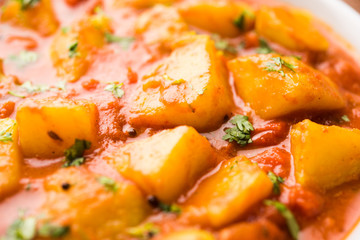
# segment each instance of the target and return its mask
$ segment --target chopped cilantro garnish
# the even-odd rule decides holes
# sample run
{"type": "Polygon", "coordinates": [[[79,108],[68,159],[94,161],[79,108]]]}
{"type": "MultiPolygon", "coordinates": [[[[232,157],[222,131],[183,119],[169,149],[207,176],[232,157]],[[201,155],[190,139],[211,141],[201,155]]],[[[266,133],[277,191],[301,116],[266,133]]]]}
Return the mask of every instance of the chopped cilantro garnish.
{"type": "Polygon", "coordinates": [[[251,12],[247,10],[245,10],[233,21],[235,22],[233,22],[235,26],[239,28],[241,31],[245,31],[246,29],[246,16],[251,17],[249,18],[254,18],[254,14],[251,12]]]}
{"type": "Polygon", "coordinates": [[[297,67],[298,66],[296,66],[285,61],[280,57],[273,57],[275,58],[271,58],[271,62],[267,62],[267,64],[265,68],[263,69],[269,72],[276,72],[280,73],[284,78],[285,74],[283,70],[283,67],[285,67],[294,72],[297,67]]]}
{"type": "Polygon", "coordinates": [[[299,226],[294,216],[290,210],[283,204],[277,201],[269,200],[265,200],[264,203],[268,206],[272,206],[276,208],[276,209],[285,219],[290,233],[293,238],[293,239],[298,240],[299,226]]]}
{"type": "Polygon", "coordinates": [[[12,137],[12,133],[8,131],[11,129],[9,128],[11,128],[16,124],[12,125],[11,125],[6,128],[5,129],[0,131],[0,141],[7,143],[5,142],[11,142],[13,141],[12,137]]]}
{"type": "Polygon", "coordinates": [[[84,163],[85,158],[83,156],[85,150],[90,149],[91,145],[91,142],[84,140],[75,139],[75,143],[71,147],[66,150],[65,151],[65,162],[63,166],[63,167],[78,166],[79,166],[84,163]]]}
{"type": "Polygon", "coordinates": [[[44,85],[34,85],[29,81],[26,82],[20,86],[22,88],[27,91],[27,92],[31,94],[36,93],[44,92],[50,89],[48,86],[44,85]]]}
{"type": "Polygon", "coordinates": [[[115,192],[117,191],[119,187],[115,180],[111,178],[105,176],[101,176],[97,178],[97,181],[101,184],[109,191],[115,192]]]}
{"type": "Polygon", "coordinates": [[[284,179],[270,171],[269,173],[268,171],[268,176],[273,184],[273,192],[275,195],[279,195],[280,193],[280,184],[283,183],[284,183],[284,179]]]}
{"type": "Polygon", "coordinates": [[[36,52],[23,50],[19,54],[15,55],[10,55],[9,59],[14,62],[16,63],[17,67],[22,68],[28,65],[37,61],[38,59],[38,55],[36,52]]]}
{"type": "Polygon", "coordinates": [[[122,37],[114,35],[110,33],[105,33],[105,38],[108,43],[118,43],[124,50],[128,50],[131,45],[135,40],[135,38],[133,37],[122,37]]]}
{"type": "Polygon", "coordinates": [[[273,50],[269,45],[265,39],[261,38],[259,38],[259,48],[256,49],[257,53],[262,54],[268,54],[274,52],[273,50]]]}
{"type": "Polygon", "coordinates": [[[146,223],[139,226],[133,227],[128,229],[127,231],[130,236],[136,238],[146,240],[150,239],[156,235],[160,232],[159,228],[152,223],[146,223]]]}
{"type": "Polygon", "coordinates": [[[9,94],[13,96],[21,98],[25,98],[26,96],[19,94],[13,91],[8,91],[8,95],[9,94]]]}
{"type": "Polygon", "coordinates": [[[340,118],[345,122],[350,122],[350,120],[348,116],[346,115],[344,115],[340,118]]]}
{"type": "Polygon", "coordinates": [[[180,214],[181,212],[181,208],[176,204],[168,204],[162,203],[160,202],[158,207],[161,211],[165,212],[170,213],[180,214]]]}
{"type": "Polygon", "coordinates": [[[70,27],[62,27],[61,30],[62,33],[65,34],[69,32],[70,31],[70,27]]]}
{"type": "Polygon", "coordinates": [[[235,115],[229,122],[236,126],[225,130],[226,135],[224,135],[222,139],[231,142],[235,141],[242,146],[244,146],[250,143],[252,143],[251,137],[251,133],[254,129],[252,124],[248,121],[248,117],[247,116],[239,115],[235,115]]]}
{"type": "Polygon", "coordinates": [[[78,56],[78,41],[76,41],[70,45],[68,49],[69,50],[69,54],[68,54],[70,58],[72,58],[78,56]]]}
{"type": "Polygon", "coordinates": [[[34,7],[38,2],[39,4],[40,0],[18,0],[21,5],[21,10],[27,10],[29,8],[34,7]]]}
{"type": "Polygon", "coordinates": [[[213,33],[212,38],[214,40],[216,49],[223,51],[230,52],[228,53],[236,54],[237,52],[236,48],[227,41],[226,40],[221,38],[219,35],[213,33]]]}
{"type": "Polygon", "coordinates": [[[19,214],[19,218],[14,221],[7,230],[4,236],[1,240],[33,240],[36,235],[36,225],[37,221],[35,217],[31,217],[25,218],[23,215],[25,214],[22,212],[20,213],[19,214]]]}
{"type": "Polygon", "coordinates": [[[112,92],[113,95],[118,98],[122,98],[123,97],[125,92],[124,91],[121,87],[123,86],[123,83],[118,84],[116,83],[110,83],[110,84],[106,86],[104,90],[107,91],[112,92]]]}
{"type": "Polygon", "coordinates": [[[49,223],[44,223],[38,230],[38,235],[39,237],[58,238],[62,237],[69,233],[70,229],[70,227],[68,226],[61,226],[49,223]]]}

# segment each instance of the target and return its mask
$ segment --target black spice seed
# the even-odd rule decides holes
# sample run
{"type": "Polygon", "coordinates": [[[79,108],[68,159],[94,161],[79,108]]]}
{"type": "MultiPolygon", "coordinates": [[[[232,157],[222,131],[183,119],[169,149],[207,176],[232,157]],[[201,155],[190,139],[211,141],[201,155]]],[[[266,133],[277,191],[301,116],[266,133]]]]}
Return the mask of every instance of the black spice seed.
{"type": "Polygon", "coordinates": [[[63,182],[61,186],[62,188],[62,189],[66,191],[67,190],[70,188],[70,184],[66,182],[64,184],[63,182]]]}
{"type": "Polygon", "coordinates": [[[127,131],[127,132],[130,138],[131,137],[136,137],[137,135],[137,131],[133,128],[132,128],[127,131]]]}
{"type": "Polygon", "coordinates": [[[160,203],[157,197],[152,195],[147,198],[148,202],[151,206],[155,208],[159,207],[160,203]]]}
{"type": "Polygon", "coordinates": [[[56,133],[52,131],[48,131],[48,133],[49,137],[55,140],[59,141],[63,141],[56,133]]]}

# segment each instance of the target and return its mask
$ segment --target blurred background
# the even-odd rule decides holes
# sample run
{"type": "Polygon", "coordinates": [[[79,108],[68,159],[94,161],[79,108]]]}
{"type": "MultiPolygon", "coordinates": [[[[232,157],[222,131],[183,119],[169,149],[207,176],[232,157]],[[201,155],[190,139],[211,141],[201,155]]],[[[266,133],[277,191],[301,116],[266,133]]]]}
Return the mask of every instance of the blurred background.
{"type": "Polygon", "coordinates": [[[350,5],[356,10],[359,12],[360,12],[360,0],[343,0],[346,2],[350,5]]]}

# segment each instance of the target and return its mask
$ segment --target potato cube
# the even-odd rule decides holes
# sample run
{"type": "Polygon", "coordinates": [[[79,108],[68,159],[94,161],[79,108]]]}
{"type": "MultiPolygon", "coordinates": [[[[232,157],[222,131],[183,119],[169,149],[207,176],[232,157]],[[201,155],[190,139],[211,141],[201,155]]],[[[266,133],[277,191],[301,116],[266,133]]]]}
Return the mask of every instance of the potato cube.
{"type": "Polygon", "coordinates": [[[294,112],[307,111],[321,111],[341,109],[345,106],[345,102],[337,87],[328,77],[293,57],[283,57],[273,54],[255,55],[238,58],[229,62],[228,66],[234,77],[237,92],[244,101],[250,104],[250,105],[261,118],[268,119],[277,118],[294,112]]]}
{"type": "Polygon", "coordinates": [[[297,9],[282,7],[263,7],[256,13],[256,30],[259,35],[263,36],[288,48],[296,50],[302,50],[325,51],[329,48],[329,44],[327,40],[319,31],[314,23],[314,20],[310,13],[297,9]]]}
{"type": "Polygon", "coordinates": [[[21,167],[21,156],[18,145],[18,133],[16,123],[14,120],[8,118],[4,119],[0,119],[0,200],[8,194],[15,191],[19,185],[21,167]]]}
{"type": "Polygon", "coordinates": [[[187,229],[185,230],[177,231],[169,234],[161,238],[163,240],[215,240],[215,238],[212,234],[208,232],[203,230],[191,229],[187,229]]]}
{"type": "Polygon", "coordinates": [[[91,64],[92,53],[97,49],[101,48],[106,43],[105,34],[111,31],[110,24],[110,20],[102,14],[91,16],[81,20],[65,31],[61,31],[55,36],[51,46],[50,53],[53,64],[57,71],[57,75],[68,81],[73,82],[77,80],[86,73],[91,64]]]}
{"type": "Polygon", "coordinates": [[[98,114],[96,106],[92,103],[85,101],[76,101],[59,98],[47,98],[43,99],[29,99],[19,106],[17,112],[17,119],[19,131],[20,146],[25,157],[53,158],[63,156],[66,149],[73,145],[76,139],[90,141],[92,144],[92,150],[97,144],[97,134],[98,114]]]}
{"type": "Polygon", "coordinates": [[[311,187],[320,190],[326,190],[351,180],[358,179],[360,175],[360,130],[356,129],[349,129],[336,126],[326,126],[315,123],[309,120],[305,120],[295,125],[294,125],[291,131],[291,151],[294,159],[295,169],[295,175],[297,182],[305,186],[311,187]]]}
{"type": "Polygon", "coordinates": [[[113,3],[115,7],[126,7],[143,8],[150,7],[157,4],[171,5],[174,1],[175,0],[114,0],[114,3],[113,3]]]}
{"type": "Polygon", "coordinates": [[[70,235],[67,235],[66,239],[124,239],[118,236],[126,233],[126,228],[137,225],[149,214],[151,210],[147,203],[146,198],[136,186],[124,180],[116,180],[107,177],[95,175],[84,169],[72,167],[60,170],[46,179],[44,185],[46,193],[46,202],[39,210],[46,218],[44,222],[48,220],[59,225],[70,227],[70,235]],[[66,184],[68,186],[65,190],[63,187],[66,184]]]}
{"type": "Polygon", "coordinates": [[[129,121],[134,125],[151,127],[155,128],[172,127],[182,125],[187,125],[192,126],[200,131],[212,129],[217,127],[223,122],[224,116],[230,113],[233,105],[231,92],[227,78],[227,74],[222,61],[216,54],[214,43],[208,36],[193,36],[182,40],[177,44],[175,49],[168,58],[151,73],[143,78],[143,82],[132,97],[129,121]]]}
{"type": "Polygon", "coordinates": [[[184,204],[184,208],[183,217],[191,222],[195,222],[204,225],[209,225],[213,227],[220,227],[230,223],[243,216],[250,207],[259,202],[270,195],[272,190],[273,185],[265,173],[243,156],[238,156],[223,163],[217,172],[200,183],[196,190],[184,204]]]}
{"type": "Polygon", "coordinates": [[[170,49],[174,42],[180,38],[184,34],[188,33],[188,27],[175,8],[158,5],[141,14],[137,20],[135,28],[137,34],[142,35],[143,38],[146,44],[151,45],[157,45],[165,50],[170,49]]]}
{"type": "Polygon", "coordinates": [[[208,31],[219,34],[226,37],[235,37],[239,35],[243,32],[252,29],[254,26],[255,14],[250,7],[243,3],[235,2],[227,0],[214,1],[212,0],[199,0],[191,2],[186,2],[178,9],[181,15],[187,23],[208,31]]]}
{"type": "Polygon", "coordinates": [[[113,152],[107,159],[119,171],[121,175],[133,181],[147,193],[155,196],[164,202],[169,203],[177,199],[183,193],[191,187],[197,180],[201,176],[210,168],[216,164],[215,154],[209,142],[191,127],[182,126],[171,130],[166,130],[151,137],[128,144],[113,152]]]}
{"type": "Polygon", "coordinates": [[[9,22],[14,25],[27,28],[32,29],[36,31],[43,36],[47,36],[55,33],[57,29],[59,24],[54,14],[50,0],[45,0],[37,1],[34,5],[27,3],[28,1],[9,0],[4,6],[1,17],[1,22],[9,22]]]}

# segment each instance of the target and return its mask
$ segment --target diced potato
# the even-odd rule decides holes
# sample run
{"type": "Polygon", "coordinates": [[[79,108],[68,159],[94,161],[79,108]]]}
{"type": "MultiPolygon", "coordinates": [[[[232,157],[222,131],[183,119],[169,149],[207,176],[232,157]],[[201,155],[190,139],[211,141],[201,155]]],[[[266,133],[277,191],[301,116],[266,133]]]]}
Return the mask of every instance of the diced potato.
{"type": "Polygon", "coordinates": [[[51,46],[50,52],[52,61],[54,66],[57,70],[57,75],[71,82],[76,81],[83,75],[86,73],[91,64],[91,57],[93,52],[97,49],[101,48],[106,42],[105,35],[107,32],[111,32],[110,20],[102,14],[91,16],[84,19],[75,24],[70,28],[59,32],[55,37],[51,46]]]}
{"type": "Polygon", "coordinates": [[[48,220],[63,226],[69,226],[71,231],[64,239],[125,239],[118,236],[126,233],[126,228],[139,224],[151,211],[147,203],[146,199],[136,186],[124,180],[116,181],[109,185],[103,185],[99,179],[105,177],[92,174],[83,169],[74,167],[60,170],[46,179],[44,185],[46,193],[46,201],[39,211],[46,217],[45,222],[48,220]],[[68,187],[64,191],[63,185],[68,183],[68,187]]]}
{"type": "Polygon", "coordinates": [[[133,97],[129,120],[133,125],[146,126],[157,128],[161,127],[172,127],[180,125],[187,125],[195,127],[199,131],[207,130],[218,127],[223,121],[225,115],[231,112],[233,104],[232,99],[232,95],[227,78],[227,74],[222,61],[216,54],[214,43],[208,36],[192,36],[181,41],[177,44],[175,49],[168,58],[151,73],[143,78],[143,84],[138,88],[133,97]]]}
{"type": "Polygon", "coordinates": [[[190,198],[185,202],[183,216],[191,222],[195,222],[204,225],[209,225],[213,227],[220,227],[230,223],[243,216],[250,207],[259,202],[270,195],[272,190],[273,185],[265,173],[243,156],[239,156],[222,163],[218,172],[201,182],[190,198]]]}
{"type": "Polygon", "coordinates": [[[261,221],[248,223],[247,222],[236,224],[221,230],[219,234],[219,240],[237,240],[241,238],[241,240],[284,240],[289,239],[284,232],[283,232],[276,226],[272,223],[268,221],[261,221]]]}
{"type": "Polygon", "coordinates": [[[47,36],[55,33],[57,29],[59,24],[54,14],[50,0],[42,0],[37,2],[33,5],[26,7],[26,9],[22,9],[22,4],[26,5],[28,1],[8,0],[4,7],[2,11],[1,18],[1,22],[9,22],[14,25],[27,28],[32,29],[36,31],[43,36],[47,36]]]}
{"type": "Polygon", "coordinates": [[[126,7],[143,8],[150,7],[157,4],[171,5],[175,0],[114,0],[114,6],[117,7],[126,7]]]}
{"type": "Polygon", "coordinates": [[[228,66],[234,77],[237,92],[243,100],[251,106],[259,116],[265,119],[270,119],[301,111],[321,111],[341,109],[345,106],[345,102],[337,87],[328,77],[293,57],[283,57],[273,54],[255,55],[238,58],[229,62],[228,66]],[[293,65],[293,70],[283,64],[281,69],[273,64],[280,58],[285,62],[293,65]],[[266,70],[269,66],[283,72],[266,70]]]}
{"type": "Polygon", "coordinates": [[[216,164],[215,154],[209,142],[192,128],[182,126],[171,130],[166,130],[151,137],[128,144],[113,152],[107,159],[119,171],[121,175],[133,181],[147,193],[155,196],[164,202],[169,203],[177,199],[183,193],[191,187],[197,180],[201,176],[210,168],[216,164]]]}
{"type": "Polygon", "coordinates": [[[296,50],[301,50],[326,51],[329,46],[327,39],[321,34],[314,23],[314,20],[310,13],[297,9],[282,7],[263,7],[257,12],[256,19],[256,30],[259,35],[263,36],[288,48],[296,50]]]}
{"type": "Polygon", "coordinates": [[[21,155],[18,146],[18,133],[15,121],[11,119],[7,118],[5,119],[0,119],[0,133],[1,137],[0,144],[0,199],[12,192],[16,190],[19,184],[20,176],[21,155]]]}
{"type": "Polygon", "coordinates": [[[236,37],[242,32],[250,30],[254,27],[255,14],[250,7],[243,3],[226,0],[197,0],[183,4],[179,9],[181,15],[187,23],[208,31],[216,33],[226,37],[236,37]]]}
{"type": "Polygon", "coordinates": [[[85,101],[76,101],[58,98],[47,98],[43,99],[28,99],[18,107],[16,119],[18,123],[20,144],[24,156],[28,157],[51,158],[63,156],[66,149],[73,145],[76,139],[91,141],[93,149],[97,144],[97,135],[98,113],[95,104],[85,101]]]}
{"type": "Polygon", "coordinates": [[[291,131],[291,151],[294,159],[295,167],[295,175],[297,182],[305,186],[311,187],[320,190],[326,190],[351,180],[358,179],[360,175],[360,130],[356,129],[349,129],[336,126],[326,126],[315,123],[309,120],[305,120],[295,125],[294,125],[291,131]]]}
{"type": "Polygon", "coordinates": [[[186,229],[188,230],[183,230],[171,233],[163,237],[161,237],[161,240],[215,240],[214,236],[210,233],[206,231],[202,230],[190,229],[186,229]]]}
{"type": "Polygon", "coordinates": [[[135,28],[137,34],[142,35],[145,42],[150,45],[158,44],[162,48],[166,49],[170,49],[174,42],[178,40],[184,34],[188,33],[188,27],[175,8],[158,5],[148,10],[141,14],[137,20],[135,28]]]}

